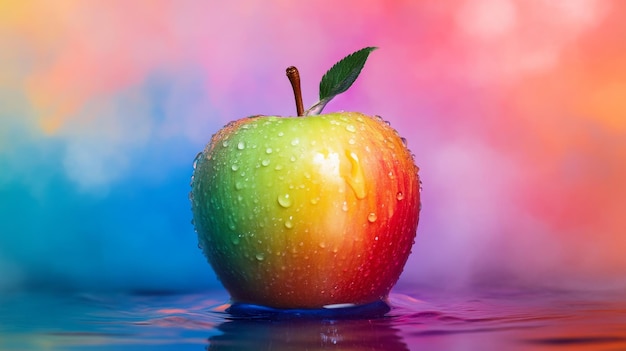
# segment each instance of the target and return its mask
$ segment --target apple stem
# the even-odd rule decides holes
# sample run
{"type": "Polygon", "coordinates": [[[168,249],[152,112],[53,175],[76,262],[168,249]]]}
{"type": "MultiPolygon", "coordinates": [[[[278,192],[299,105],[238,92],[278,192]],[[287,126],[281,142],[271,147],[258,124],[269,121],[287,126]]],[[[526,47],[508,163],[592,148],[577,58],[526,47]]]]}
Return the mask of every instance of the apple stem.
{"type": "Polygon", "coordinates": [[[297,114],[299,116],[304,116],[304,108],[302,98],[302,94],[300,82],[300,77],[297,67],[291,66],[286,69],[286,74],[292,86],[294,94],[296,104],[297,114]]]}

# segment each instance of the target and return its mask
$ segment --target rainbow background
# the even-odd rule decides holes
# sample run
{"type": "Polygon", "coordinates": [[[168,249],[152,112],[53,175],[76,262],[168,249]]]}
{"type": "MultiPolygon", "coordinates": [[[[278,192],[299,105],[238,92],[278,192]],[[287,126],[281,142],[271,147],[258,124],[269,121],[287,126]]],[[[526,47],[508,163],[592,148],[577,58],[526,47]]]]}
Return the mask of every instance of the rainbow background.
{"type": "Polygon", "coordinates": [[[466,289],[504,286],[542,288],[616,288],[626,286],[626,37],[626,2],[602,0],[549,0],[387,1],[383,0],[317,1],[18,1],[0,0],[0,292],[20,289],[170,291],[191,291],[220,286],[199,249],[192,225],[188,193],[193,159],[213,134],[228,121],[255,114],[291,115],[295,110],[291,89],[283,71],[291,64],[300,68],[306,106],[316,101],[319,79],[332,64],[347,54],[367,46],[378,46],[352,90],[330,102],[325,111],[354,110],[383,116],[407,139],[420,167],[423,184],[423,209],[415,247],[398,286],[407,288],[466,289]]]}

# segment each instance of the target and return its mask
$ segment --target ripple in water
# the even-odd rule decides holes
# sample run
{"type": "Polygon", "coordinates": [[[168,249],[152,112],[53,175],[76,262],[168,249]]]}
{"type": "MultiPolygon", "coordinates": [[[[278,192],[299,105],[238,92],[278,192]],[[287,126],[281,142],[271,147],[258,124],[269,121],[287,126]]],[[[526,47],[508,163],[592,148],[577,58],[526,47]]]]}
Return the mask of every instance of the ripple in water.
{"type": "Polygon", "coordinates": [[[39,350],[44,344],[47,350],[266,350],[316,350],[335,349],[368,350],[615,350],[626,349],[626,300],[625,296],[576,293],[510,293],[449,296],[421,292],[391,295],[389,301],[362,306],[333,306],[315,311],[301,310],[281,311],[253,305],[223,303],[229,299],[222,290],[199,295],[140,294],[136,295],[80,295],[68,296],[18,293],[0,297],[0,350],[39,350]]]}

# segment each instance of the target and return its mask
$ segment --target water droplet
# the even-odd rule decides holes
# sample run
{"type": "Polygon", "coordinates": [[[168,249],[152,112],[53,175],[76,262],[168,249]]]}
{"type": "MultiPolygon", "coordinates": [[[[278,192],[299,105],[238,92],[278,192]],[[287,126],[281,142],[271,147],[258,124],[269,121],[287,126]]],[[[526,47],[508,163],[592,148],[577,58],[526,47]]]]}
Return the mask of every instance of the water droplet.
{"type": "Polygon", "coordinates": [[[261,165],[264,166],[268,166],[270,164],[270,160],[268,159],[264,159],[261,161],[261,165]]]}
{"type": "Polygon", "coordinates": [[[293,228],[293,224],[291,220],[286,220],[284,224],[285,228],[289,229],[293,228]]]}
{"type": "Polygon", "coordinates": [[[356,142],[354,138],[350,138],[348,141],[348,142],[350,145],[354,145],[356,142]]]}
{"type": "Polygon", "coordinates": [[[196,169],[197,163],[200,159],[203,154],[204,153],[200,152],[195,156],[193,163],[193,169],[196,169]]]}
{"type": "Polygon", "coordinates": [[[265,254],[263,253],[257,253],[255,256],[255,258],[259,261],[263,261],[265,258],[265,254]]]}
{"type": "Polygon", "coordinates": [[[353,133],[356,131],[356,127],[353,125],[350,124],[346,126],[346,130],[353,133]]]}
{"type": "Polygon", "coordinates": [[[229,142],[228,140],[224,140],[222,143],[223,148],[224,147],[228,147],[229,143],[229,142]]]}
{"type": "Polygon", "coordinates": [[[268,154],[270,154],[274,151],[273,150],[271,147],[267,147],[269,148],[266,148],[265,152],[268,154]]]}
{"type": "Polygon", "coordinates": [[[342,210],[344,211],[348,211],[348,205],[347,201],[344,201],[342,206],[342,210]]]}
{"type": "Polygon", "coordinates": [[[319,245],[319,247],[323,249],[326,248],[326,244],[324,242],[320,242],[319,245]]]}
{"type": "Polygon", "coordinates": [[[293,201],[289,194],[288,193],[286,194],[279,195],[277,200],[280,206],[286,208],[292,206],[293,202],[293,201]]]}
{"type": "Polygon", "coordinates": [[[396,195],[397,200],[399,200],[399,201],[404,199],[404,194],[402,192],[398,192],[396,195]]]}
{"type": "Polygon", "coordinates": [[[315,198],[311,198],[310,201],[311,204],[316,205],[319,201],[319,197],[313,197],[315,198]]]}
{"type": "Polygon", "coordinates": [[[237,144],[237,148],[240,150],[246,149],[245,148],[245,143],[242,141],[241,141],[237,144]]]}
{"type": "Polygon", "coordinates": [[[403,137],[401,137],[401,140],[404,146],[406,147],[407,145],[407,139],[403,137]]]}
{"type": "Polygon", "coordinates": [[[377,219],[377,215],[373,212],[368,215],[368,220],[370,223],[374,223],[377,219]]]}
{"type": "Polygon", "coordinates": [[[232,164],[231,169],[233,171],[237,171],[239,168],[238,164],[232,164]]]}
{"type": "Polygon", "coordinates": [[[366,196],[365,177],[358,156],[353,152],[347,150],[346,154],[351,164],[351,171],[350,176],[345,178],[347,183],[351,187],[355,194],[358,199],[364,199],[366,196]]]}
{"type": "Polygon", "coordinates": [[[293,155],[290,157],[290,161],[293,162],[297,161],[296,160],[296,156],[294,155],[293,155]]]}
{"type": "Polygon", "coordinates": [[[238,235],[234,236],[232,236],[231,239],[232,244],[237,245],[240,243],[240,236],[238,235]]]}
{"type": "Polygon", "coordinates": [[[280,132],[279,131],[277,135],[280,137],[281,137],[285,134],[281,131],[280,132]]]}
{"type": "Polygon", "coordinates": [[[276,165],[274,169],[278,171],[283,169],[283,166],[279,164],[280,165],[276,165]]]}
{"type": "Polygon", "coordinates": [[[299,138],[295,138],[291,141],[291,145],[293,146],[297,146],[300,142],[299,138]]]}
{"type": "Polygon", "coordinates": [[[240,181],[236,181],[235,184],[235,188],[236,190],[240,190],[244,188],[244,186],[243,182],[240,181]]]}

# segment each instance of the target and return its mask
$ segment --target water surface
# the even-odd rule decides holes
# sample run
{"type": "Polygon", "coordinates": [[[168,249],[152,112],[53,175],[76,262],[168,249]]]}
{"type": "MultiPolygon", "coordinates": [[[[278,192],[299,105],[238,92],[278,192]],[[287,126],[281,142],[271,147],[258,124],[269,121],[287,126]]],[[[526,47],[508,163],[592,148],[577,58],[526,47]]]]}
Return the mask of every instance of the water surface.
{"type": "Polygon", "coordinates": [[[626,350],[626,297],[618,294],[559,292],[506,292],[474,294],[447,294],[396,292],[390,296],[391,311],[382,317],[358,318],[249,318],[236,317],[226,313],[228,297],[222,290],[197,294],[174,295],[136,294],[123,295],[14,293],[0,296],[0,351],[32,350],[293,350],[556,350],[626,350]]]}

